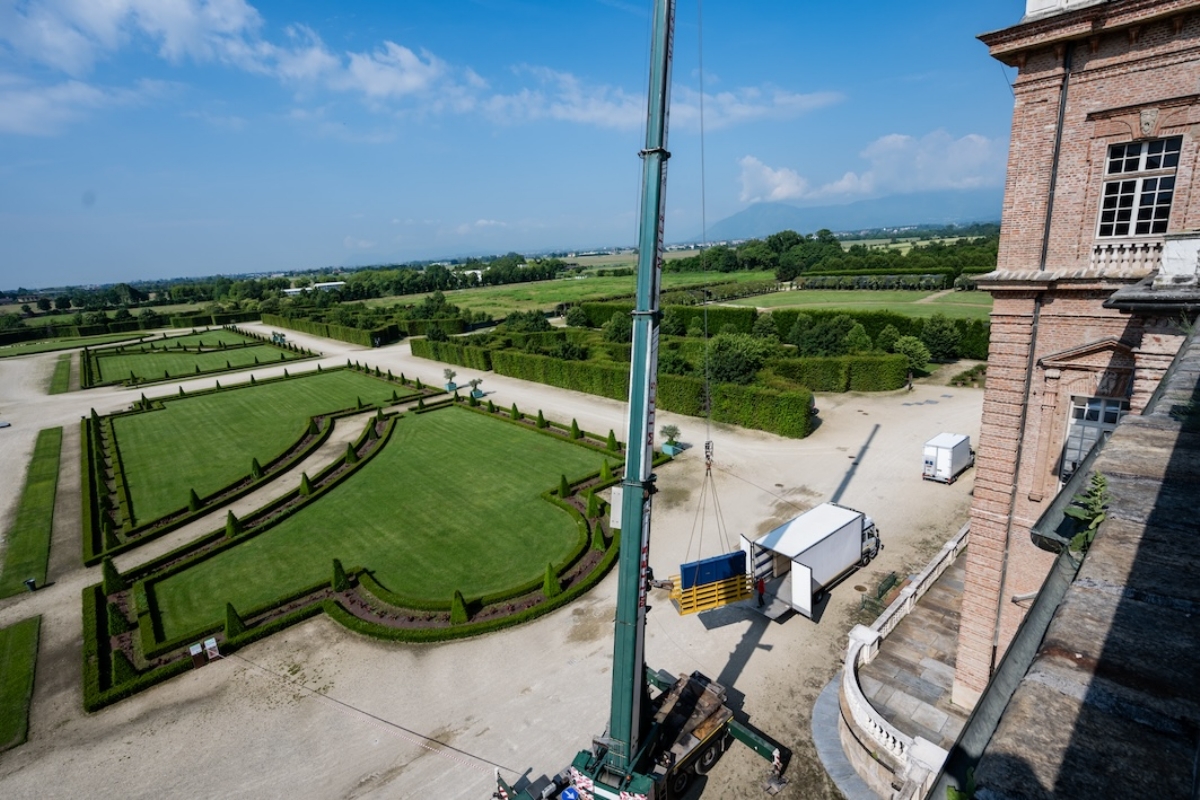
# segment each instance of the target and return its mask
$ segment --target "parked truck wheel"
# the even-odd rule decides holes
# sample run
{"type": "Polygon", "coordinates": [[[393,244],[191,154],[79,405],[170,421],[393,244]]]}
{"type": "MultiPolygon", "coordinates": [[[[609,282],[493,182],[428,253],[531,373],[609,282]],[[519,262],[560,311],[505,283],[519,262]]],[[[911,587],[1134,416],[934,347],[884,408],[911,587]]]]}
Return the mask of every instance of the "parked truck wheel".
{"type": "Polygon", "coordinates": [[[695,770],[697,774],[705,776],[716,762],[720,754],[719,746],[716,742],[710,745],[700,754],[695,763],[695,770]]]}
{"type": "Polygon", "coordinates": [[[671,797],[678,798],[682,796],[687,790],[691,781],[691,773],[687,770],[680,770],[670,779],[671,797]]]}

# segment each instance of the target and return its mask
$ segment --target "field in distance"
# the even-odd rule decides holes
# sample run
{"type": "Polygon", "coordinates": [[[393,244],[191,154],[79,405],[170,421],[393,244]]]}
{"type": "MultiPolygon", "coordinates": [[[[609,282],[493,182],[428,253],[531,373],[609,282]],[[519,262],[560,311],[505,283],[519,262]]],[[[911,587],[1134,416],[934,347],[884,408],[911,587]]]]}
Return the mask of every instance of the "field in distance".
{"type": "MultiPolygon", "coordinates": [[[[577,303],[619,295],[632,295],[636,287],[635,276],[591,276],[455,290],[444,292],[447,301],[463,309],[486,312],[496,319],[501,319],[514,311],[551,310],[559,303],[577,303]]],[[[663,278],[663,291],[694,287],[698,288],[711,283],[733,281],[742,282],[774,280],[773,272],[746,272],[724,273],[712,272],[708,273],[664,273],[663,278]]],[[[369,307],[418,304],[427,294],[414,294],[373,299],[364,301],[369,307]]]]}
{"type": "Polygon", "coordinates": [[[843,309],[847,311],[889,311],[911,317],[929,317],[939,312],[951,318],[988,320],[991,312],[993,299],[989,293],[976,291],[938,291],[934,292],[902,290],[790,290],[776,293],[734,300],[727,304],[756,307],[767,310],[782,309],[843,309]]]}

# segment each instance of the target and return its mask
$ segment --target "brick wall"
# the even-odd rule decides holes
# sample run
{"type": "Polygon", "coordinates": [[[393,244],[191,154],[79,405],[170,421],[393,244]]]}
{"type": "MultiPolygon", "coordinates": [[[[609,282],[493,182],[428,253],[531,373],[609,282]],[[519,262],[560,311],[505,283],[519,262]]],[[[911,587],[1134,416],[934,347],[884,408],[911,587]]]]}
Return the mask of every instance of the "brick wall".
{"type": "Polygon", "coordinates": [[[1183,338],[1170,321],[1145,319],[1102,308],[1110,293],[1147,275],[1155,260],[1098,260],[1094,252],[1097,223],[1108,146],[1143,138],[1182,136],[1183,142],[1168,232],[1200,229],[1200,193],[1191,189],[1200,151],[1200,0],[1116,0],[1045,18],[982,37],[996,57],[1018,68],[998,270],[980,283],[995,295],[987,382],[980,436],[953,700],[968,707],[974,703],[1024,615],[1029,602],[1012,599],[1039,590],[1054,556],[1033,546],[1028,533],[1057,492],[1061,456],[1072,395],[1128,396],[1134,413],[1143,407],[1183,338]],[[1045,264],[1042,253],[1064,67],[1070,49],[1071,69],[1045,264]]]}

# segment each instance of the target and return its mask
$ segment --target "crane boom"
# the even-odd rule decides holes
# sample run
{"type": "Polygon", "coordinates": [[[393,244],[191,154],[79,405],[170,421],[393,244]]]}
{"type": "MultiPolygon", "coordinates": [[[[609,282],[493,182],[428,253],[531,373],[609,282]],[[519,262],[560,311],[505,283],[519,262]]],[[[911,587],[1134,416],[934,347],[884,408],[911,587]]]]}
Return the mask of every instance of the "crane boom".
{"type": "Polygon", "coordinates": [[[622,492],[622,543],[618,565],[618,592],[613,659],[613,673],[606,765],[615,772],[628,772],[637,753],[644,722],[642,704],[646,694],[644,652],[646,601],[645,573],[648,555],[652,485],[652,468],[659,332],[659,299],[667,161],[670,155],[666,149],[675,0],[656,0],[654,11],[645,147],[641,152],[643,166],[636,299],[633,322],[628,419],[628,444],[622,492]]]}

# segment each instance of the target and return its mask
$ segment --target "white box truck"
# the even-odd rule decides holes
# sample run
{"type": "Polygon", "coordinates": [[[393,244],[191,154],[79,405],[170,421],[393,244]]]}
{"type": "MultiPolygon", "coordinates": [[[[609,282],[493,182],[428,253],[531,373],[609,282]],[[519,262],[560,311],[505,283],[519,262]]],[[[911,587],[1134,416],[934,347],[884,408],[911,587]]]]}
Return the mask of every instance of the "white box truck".
{"type": "Polygon", "coordinates": [[[789,603],[793,609],[811,619],[814,607],[829,586],[854,568],[867,565],[878,553],[882,545],[874,521],[862,512],[829,502],[817,506],[753,541],[742,536],[742,546],[747,552],[748,570],[756,581],[760,577],[768,581],[783,577],[785,582],[775,590],[777,597],[789,603]]]}
{"type": "Polygon", "coordinates": [[[970,445],[970,438],[966,435],[950,433],[942,433],[925,443],[923,450],[923,479],[952,484],[961,473],[974,464],[975,455],[970,445]]]}

